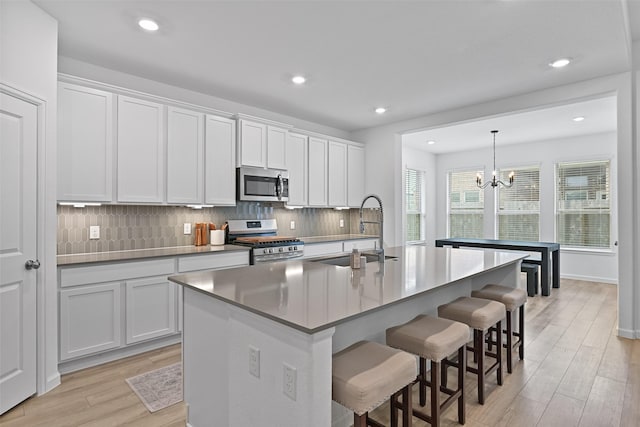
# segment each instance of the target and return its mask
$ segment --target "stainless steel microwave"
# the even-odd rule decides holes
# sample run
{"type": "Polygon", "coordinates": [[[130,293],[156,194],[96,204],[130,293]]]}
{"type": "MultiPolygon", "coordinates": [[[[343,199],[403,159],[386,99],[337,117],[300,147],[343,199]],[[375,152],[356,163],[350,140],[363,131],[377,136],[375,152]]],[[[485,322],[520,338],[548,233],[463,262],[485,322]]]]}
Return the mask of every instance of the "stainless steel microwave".
{"type": "Polygon", "coordinates": [[[276,169],[266,169],[254,167],[239,167],[237,170],[237,199],[241,201],[265,201],[288,202],[289,177],[288,171],[276,169]]]}

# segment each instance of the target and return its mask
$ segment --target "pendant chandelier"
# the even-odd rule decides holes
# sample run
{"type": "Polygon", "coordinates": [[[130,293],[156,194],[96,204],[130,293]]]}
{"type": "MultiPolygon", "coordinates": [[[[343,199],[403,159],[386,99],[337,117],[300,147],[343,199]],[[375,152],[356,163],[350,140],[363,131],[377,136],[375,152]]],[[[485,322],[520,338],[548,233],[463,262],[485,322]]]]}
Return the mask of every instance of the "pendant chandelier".
{"type": "Polygon", "coordinates": [[[490,185],[490,186],[494,188],[500,185],[506,188],[509,188],[513,185],[515,173],[512,171],[508,174],[509,183],[507,184],[497,178],[497,172],[495,158],[495,142],[496,134],[500,131],[496,130],[492,130],[491,132],[493,135],[493,165],[492,180],[482,184],[482,175],[478,172],[476,179],[476,183],[479,188],[484,189],[490,185]]]}

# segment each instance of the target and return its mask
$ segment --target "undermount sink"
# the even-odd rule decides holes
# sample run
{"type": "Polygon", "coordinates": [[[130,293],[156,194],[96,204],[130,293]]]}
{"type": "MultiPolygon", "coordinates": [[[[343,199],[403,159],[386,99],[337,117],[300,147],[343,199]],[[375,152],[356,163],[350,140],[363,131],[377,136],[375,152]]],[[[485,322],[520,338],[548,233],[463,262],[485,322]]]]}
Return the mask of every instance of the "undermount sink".
{"type": "MultiPolygon", "coordinates": [[[[308,260],[314,262],[319,262],[327,264],[346,267],[350,266],[350,255],[344,255],[340,256],[323,258],[312,259],[308,260]]],[[[374,254],[362,254],[366,259],[366,263],[373,262],[378,262],[378,255],[374,254]]],[[[398,257],[390,256],[385,256],[385,261],[394,260],[398,257]]]]}

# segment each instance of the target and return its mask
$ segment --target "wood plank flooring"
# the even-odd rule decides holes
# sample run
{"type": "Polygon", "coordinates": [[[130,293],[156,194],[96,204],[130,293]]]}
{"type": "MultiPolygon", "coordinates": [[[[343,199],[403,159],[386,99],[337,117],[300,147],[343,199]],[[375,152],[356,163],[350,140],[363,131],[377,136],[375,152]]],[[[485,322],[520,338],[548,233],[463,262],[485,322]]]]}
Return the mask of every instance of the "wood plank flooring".
{"type": "MultiPolygon", "coordinates": [[[[628,340],[615,336],[617,313],[617,287],[612,285],[563,279],[561,289],[553,289],[550,297],[529,298],[526,308],[525,361],[514,363],[514,372],[509,375],[505,373],[503,386],[497,386],[494,374],[489,378],[485,405],[478,405],[474,376],[467,375],[467,427],[519,426],[599,426],[640,427],[640,340],[628,340]]],[[[172,427],[185,425],[186,410],[183,402],[150,414],[124,381],[129,377],[177,362],[181,359],[180,345],[166,348],[65,375],[60,386],[44,396],[33,397],[0,417],[0,427],[22,426],[135,426],[172,427]]],[[[458,426],[455,405],[444,412],[442,426],[458,426]]],[[[375,410],[372,416],[388,424],[388,404],[375,410]]],[[[415,418],[414,426],[421,427],[429,425],[415,418]]]]}

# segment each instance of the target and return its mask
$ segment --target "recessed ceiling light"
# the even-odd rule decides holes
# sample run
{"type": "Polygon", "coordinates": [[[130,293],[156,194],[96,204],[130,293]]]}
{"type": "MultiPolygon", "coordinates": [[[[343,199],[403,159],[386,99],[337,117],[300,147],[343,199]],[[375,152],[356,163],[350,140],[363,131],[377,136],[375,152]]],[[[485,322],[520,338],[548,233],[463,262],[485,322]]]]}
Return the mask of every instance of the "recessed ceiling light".
{"type": "Polygon", "coordinates": [[[143,18],[138,21],[138,25],[144,30],[153,32],[158,30],[159,29],[159,25],[154,21],[150,19],[143,18]]]}
{"type": "Polygon", "coordinates": [[[577,122],[581,122],[581,121],[585,120],[585,117],[581,116],[578,116],[573,118],[573,121],[577,122]]]}
{"type": "Polygon", "coordinates": [[[292,78],[292,82],[297,85],[300,85],[305,83],[306,82],[306,78],[305,77],[300,75],[297,75],[292,78]]]}
{"type": "Polygon", "coordinates": [[[560,58],[562,59],[558,59],[550,63],[549,65],[554,68],[562,68],[568,65],[571,61],[569,58],[560,58]]]}
{"type": "Polygon", "coordinates": [[[428,146],[429,145],[432,145],[436,143],[436,141],[432,140],[431,140],[427,141],[428,146]]]}
{"type": "Polygon", "coordinates": [[[386,108],[382,107],[379,107],[375,109],[375,112],[378,114],[383,114],[387,111],[386,108]]]}

